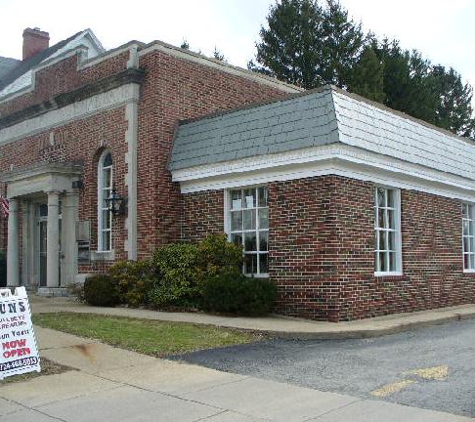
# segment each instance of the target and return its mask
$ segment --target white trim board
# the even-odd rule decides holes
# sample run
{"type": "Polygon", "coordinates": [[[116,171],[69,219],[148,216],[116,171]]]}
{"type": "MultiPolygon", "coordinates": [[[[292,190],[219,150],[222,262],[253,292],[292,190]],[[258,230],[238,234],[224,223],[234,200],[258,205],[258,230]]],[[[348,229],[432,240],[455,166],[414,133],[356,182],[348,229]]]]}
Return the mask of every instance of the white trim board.
{"type": "Polygon", "coordinates": [[[4,145],[42,132],[65,124],[69,122],[79,120],[97,113],[121,107],[126,104],[133,101],[138,101],[138,92],[133,83],[124,85],[101,94],[96,95],[81,101],[76,102],[62,108],[54,110],[33,118],[5,128],[0,130],[0,145],[4,145]]]}
{"type": "Polygon", "coordinates": [[[172,172],[172,180],[180,183],[182,193],[187,193],[236,187],[328,175],[337,175],[399,188],[425,192],[447,197],[471,201],[475,201],[475,181],[410,163],[357,148],[339,144],[334,144],[286,153],[255,157],[176,171],[172,172]]]}

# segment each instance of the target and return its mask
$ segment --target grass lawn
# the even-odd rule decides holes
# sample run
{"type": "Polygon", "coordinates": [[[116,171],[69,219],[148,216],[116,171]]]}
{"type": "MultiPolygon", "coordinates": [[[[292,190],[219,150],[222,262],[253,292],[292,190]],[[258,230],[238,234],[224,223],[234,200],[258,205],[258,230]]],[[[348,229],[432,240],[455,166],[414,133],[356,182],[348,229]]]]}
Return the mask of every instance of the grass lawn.
{"type": "Polygon", "coordinates": [[[49,328],[100,341],[117,347],[134,351],[144,354],[159,357],[206,349],[253,342],[260,339],[261,335],[247,332],[211,326],[138,319],[91,314],[69,313],[50,313],[33,315],[33,322],[39,326],[49,328]]]}

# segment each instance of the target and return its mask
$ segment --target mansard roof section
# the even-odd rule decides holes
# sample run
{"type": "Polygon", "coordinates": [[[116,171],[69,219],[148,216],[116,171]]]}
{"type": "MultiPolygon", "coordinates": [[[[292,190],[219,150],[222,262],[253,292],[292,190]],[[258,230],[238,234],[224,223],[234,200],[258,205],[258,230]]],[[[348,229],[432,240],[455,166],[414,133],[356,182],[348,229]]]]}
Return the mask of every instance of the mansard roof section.
{"type": "Polygon", "coordinates": [[[46,63],[77,49],[84,49],[88,60],[106,51],[103,46],[94,34],[91,29],[86,29],[38,53],[26,60],[22,61],[8,73],[4,77],[0,82],[0,101],[4,98],[11,96],[30,87],[34,84],[34,73],[46,63]]]}
{"type": "Polygon", "coordinates": [[[341,143],[418,165],[470,179],[475,181],[475,168],[473,164],[475,157],[475,145],[473,141],[458,136],[448,131],[389,108],[333,87],[332,94],[333,102],[338,122],[339,138],[341,143]]]}
{"type": "Polygon", "coordinates": [[[324,88],[274,101],[261,105],[250,106],[234,111],[216,115],[190,122],[182,122],[178,128],[169,166],[170,170],[176,170],[214,163],[285,152],[334,143],[338,143],[338,129],[329,86],[324,88]]]}
{"type": "MultiPolygon", "coordinates": [[[[328,150],[323,145],[336,144],[351,148],[352,154],[369,153],[388,163],[405,163],[417,167],[419,172],[428,169],[475,181],[475,145],[471,140],[459,137],[445,130],[332,86],[326,86],[319,89],[265,104],[180,124],[177,130],[169,167],[174,173],[191,169],[197,178],[201,169],[209,175],[212,168],[234,163],[249,157],[258,157],[265,166],[286,165],[285,155],[309,151],[311,156],[319,157],[328,150]]],[[[351,160],[359,160],[355,155],[351,160]]]]}

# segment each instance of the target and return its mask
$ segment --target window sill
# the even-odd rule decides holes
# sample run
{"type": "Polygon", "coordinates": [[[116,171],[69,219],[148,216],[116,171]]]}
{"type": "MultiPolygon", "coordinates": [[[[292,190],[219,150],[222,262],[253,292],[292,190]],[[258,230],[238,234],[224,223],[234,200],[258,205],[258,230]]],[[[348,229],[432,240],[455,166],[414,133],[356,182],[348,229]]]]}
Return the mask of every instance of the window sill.
{"type": "Polygon", "coordinates": [[[251,278],[269,278],[269,274],[267,273],[263,273],[265,274],[244,274],[246,277],[251,278]]]}
{"type": "Polygon", "coordinates": [[[464,269],[463,272],[465,274],[471,274],[475,275],[475,269],[464,269]]]}
{"type": "Polygon", "coordinates": [[[376,277],[399,277],[403,276],[403,273],[398,271],[394,272],[375,272],[374,275],[376,277]]]}
{"type": "Polygon", "coordinates": [[[92,262],[109,261],[114,261],[115,259],[115,253],[114,249],[109,251],[91,251],[91,260],[92,262]]]}

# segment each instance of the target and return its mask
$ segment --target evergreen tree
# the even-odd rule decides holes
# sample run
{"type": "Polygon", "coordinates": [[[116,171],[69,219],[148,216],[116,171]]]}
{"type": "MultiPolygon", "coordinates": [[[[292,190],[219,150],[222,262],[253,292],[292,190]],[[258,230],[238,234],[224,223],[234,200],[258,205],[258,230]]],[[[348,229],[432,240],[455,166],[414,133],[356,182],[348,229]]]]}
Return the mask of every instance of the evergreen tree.
{"type": "Polygon", "coordinates": [[[364,50],[355,66],[350,84],[350,91],[375,101],[383,103],[385,99],[383,78],[384,72],[384,66],[378,57],[373,47],[369,44],[364,50]]]}
{"type": "Polygon", "coordinates": [[[215,59],[222,62],[226,62],[225,56],[223,55],[219,49],[215,46],[213,53],[213,55],[214,59],[215,59]]]}
{"type": "Polygon", "coordinates": [[[444,66],[438,65],[433,67],[430,77],[430,81],[438,100],[435,109],[435,114],[433,123],[441,127],[463,136],[474,138],[474,121],[472,117],[473,111],[471,105],[473,90],[471,86],[463,83],[460,75],[451,67],[447,72],[444,66]]]}
{"type": "Polygon", "coordinates": [[[269,29],[261,27],[260,34],[261,42],[257,44],[257,50],[256,59],[259,64],[259,70],[272,75],[287,82],[309,89],[321,85],[323,38],[322,27],[323,11],[316,1],[310,0],[284,0],[271,7],[267,20],[269,29]]]}
{"type": "Polygon", "coordinates": [[[327,0],[327,7],[323,12],[322,26],[323,38],[322,51],[323,61],[322,78],[327,82],[343,88],[347,88],[351,79],[354,68],[362,52],[365,42],[365,37],[361,28],[361,24],[357,24],[352,20],[348,20],[348,12],[341,6],[337,0],[327,0]]]}
{"type": "Polygon", "coordinates": [[[460,135],[475,138],[475,121],[472,117],[471,99],[473,89],[467,84],[463,84],[460,76],[452,69],[446,71],[443,66],[434,66],[418,52],[401,49],[398,41],[385,39],[380,43],[372,33],[364,37],[360,24],[348,19],[348,12],[335,0],[326,0],[325,7],[320,6],[318,0],[277,0],[267,16],[268,28],[260,27],[260,41],[257,45],[256,63],[251,60],[248,64],[249,69],[272,75],[281,80],[309,89],[325,83],[330,83],[380,102],[390,107],[452,131],[460,135]]]}

